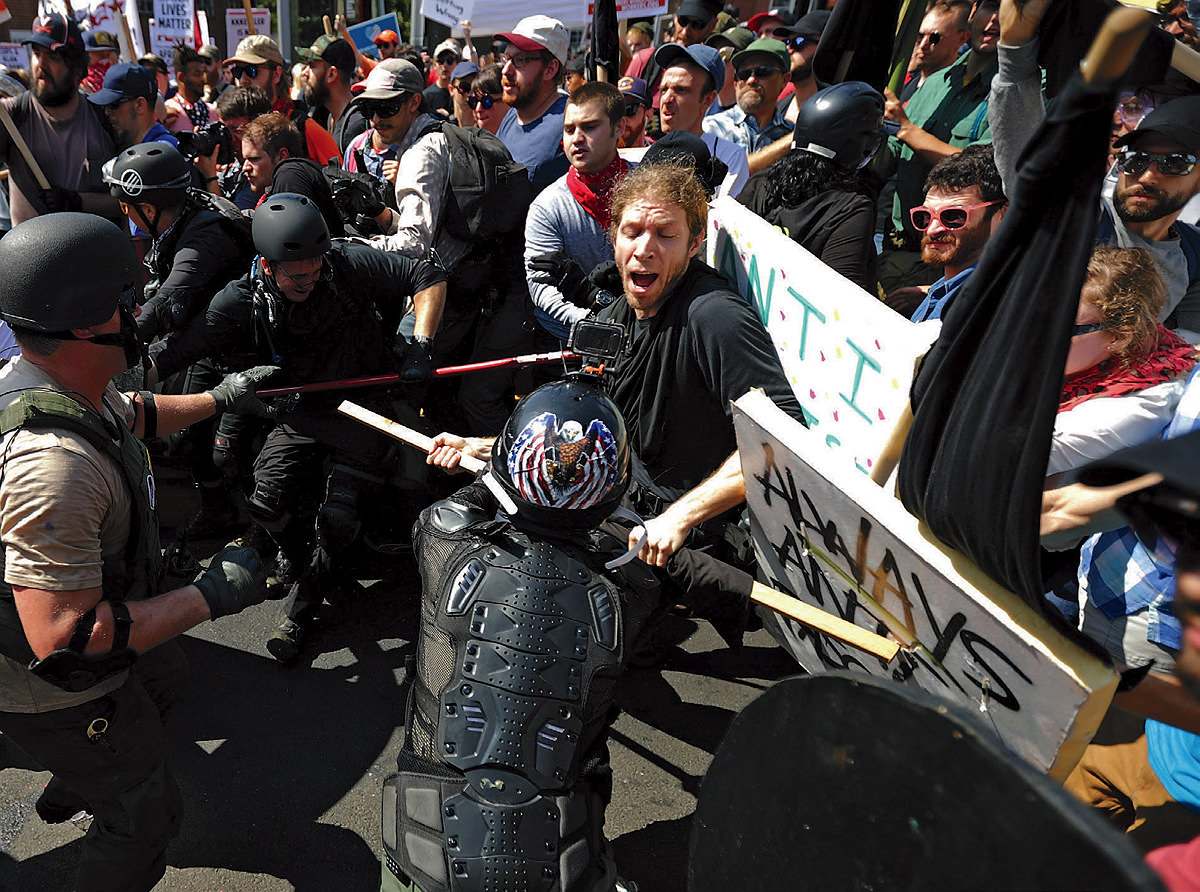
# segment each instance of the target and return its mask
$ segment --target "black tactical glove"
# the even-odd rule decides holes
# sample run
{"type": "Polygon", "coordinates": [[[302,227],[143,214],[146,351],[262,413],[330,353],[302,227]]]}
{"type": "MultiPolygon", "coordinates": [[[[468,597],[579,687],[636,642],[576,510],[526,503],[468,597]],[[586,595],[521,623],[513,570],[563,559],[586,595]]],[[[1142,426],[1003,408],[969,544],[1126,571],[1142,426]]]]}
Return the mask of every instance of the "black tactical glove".
{"type": "Polygon", "coordinates": [[[433,362],[431,352],[431,340],[424,337],[416,336],[400,350],[396,351],[401,362],[398,378],[401,384],[408,385],[418,385],[426,383],[431,379],[433,372],[433,362]]]}
{"type": "Polygon", "coordinates": [[[264,403],[256,396],[257,387],[281,369],[277,366],[265,365],[227,375],[222,382],[208,392],[216,403],[216,415],[228,412],[257,415],[262,417],[273,418],[277,415],[276,409],[264,403]]]}
{"type": "Polygon", "coordinates": [[[557,250],[531,258],[529,262],[529,277],[531,281],[556,288],[566,300],[577,306],[586,308],[591,304],[593,288],[592,284],[577,263],[563,251],[557,250]]]}
{"type": "Polygon", "coordinates": [[[228,545],[212,558],[209,568],[193,583],[203,595],[209,607],[212,619],[234,614],[265,600],[267,595],[267,571],[257,551],[251,547],[228,545]]]}
{"type": "Polygon", "coordinates": [[[38,191],[39,201],[47,208],[47,213],[52,213],[72,211],[76,212],[81,211],[82,205],[80,194],[76,191],[55,186],[38,191]]]}
{"type": "Polygon", "coordinates": [[[372,185],[357,179],[353,185],[351,193],[351,201],[357,214],[373,219],[382,213],[386,205],[376,189],[372,185]]]}

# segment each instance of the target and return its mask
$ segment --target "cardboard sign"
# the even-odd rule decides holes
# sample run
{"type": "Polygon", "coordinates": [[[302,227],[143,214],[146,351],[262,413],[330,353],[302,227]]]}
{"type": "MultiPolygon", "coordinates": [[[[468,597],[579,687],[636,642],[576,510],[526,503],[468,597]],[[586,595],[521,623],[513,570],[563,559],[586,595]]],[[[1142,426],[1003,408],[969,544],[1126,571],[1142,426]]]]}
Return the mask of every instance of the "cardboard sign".
{"type": "Polygon", "coordinates": [[[1012,751],[1051,776],[1064,778],[1099,725],[1118,682],[1114,671],[1064,638],[1017,596],[1001,588],[963,556],[945,547],[891,495],[826,448],[820,427],[810,431],[786,415],[760,392],[752,392],[734,403],[734,417],[759,568],[772,586],[872,631],[890,634],[903,644],[900,654],[889,665],[777,615],[767,618],[777,638],[807,670],[847,669],[904,682],[965,705],[1012,751]]]}
{"type": "Polygon", "coordinates": [[[194,0],[154,0],[154,17],[150,25],[151,35],[151,52],[161,56],[171,68],[175,45],[181,42],[193,47],[195,38],[194,15],[194,0]]]}
{"type": "Polygon", "coordinates": [[[27,47],[17,43],[0,43],[0,64],[11,70],[22,68],[28,69],[30,64],[29,51],[27,47]]]}
{"type": "Polygon", "coordinates": [[[907,401],[915,360],[927,350],[941,326],[915,325],[836,272],[757,215],[730,198],[718,198],[710,214],[707,261],[730,279],[758,312],[773,341],[786,374],[803,409],[810,428],[850,466],[868,474],[907,401]]]}
{"type": "MultiPolygon", "coordinates": [[[[668,11],[668,3],[664,0],[617,0],[616,5],[617,19],[623,19],[661,15],[665,15],[668,11]]],[[[594,3],[588,2],[587,15],[590,20],[594,15],[594,3]]]]}
{"type": "Polygon", "coordinates": [[[354,44],[361,53],[374,58],[378,58],[378,51],[373,41],[383,30],[392,30],[399,36],[401,32],[398,17],[393,12],[349,27],[348,31],[354,44]]]}
{"type": "MultiPolygon", "coordinates": [[[[421,15],[452,28],[456,28],[461,21],[471,19],[474,6],[474,0],[422,0],[421,7],[421,15]]],[[[518,20],[514,19],[513,24],[518,20]]]]}
{"type": "MultiPolygon", "coordinates": [[[[225,9],[225,16],[227,39],[227,58],[234,56],[239,42],[250,34],[244,9],[225,9]]],[[[252,8],[253,18],[257,34],[271,35],[271,15],[270,10],[263,8],[252,8]]]]}

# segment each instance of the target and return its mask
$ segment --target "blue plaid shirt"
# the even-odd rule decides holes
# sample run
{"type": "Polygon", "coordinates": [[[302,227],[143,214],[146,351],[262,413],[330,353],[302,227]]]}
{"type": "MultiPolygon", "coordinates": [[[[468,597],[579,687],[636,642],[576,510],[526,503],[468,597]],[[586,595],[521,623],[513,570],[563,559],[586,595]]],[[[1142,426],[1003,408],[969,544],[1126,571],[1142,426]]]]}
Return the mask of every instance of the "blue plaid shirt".
{"type": "MultiPolygon", "coordinates": [[[[1175,583],[1173,551],[1161,540],[1153,553],[1140,544],[1130,526],[1092,536],[1083,544],[1078,577],[1080,589],[1106,617],[1113,619],[1147,608],[1149,624],[1147,636],[1149,641],[1174,649],[1181,649],[1181,627],[1173,611],[1175,583]]],[[[1174,417],[1162,435],[1162,439],[1172,439],[1200,429],[1200,366],[1191,375],[1174,417]]]]}
{"type": "Polygon", "coordinates": [[[704,117],[702,126],[705,133],[710,133],[735,143],[751,153],[770,145],[781,137],[792,134],[794,128],[776,108],[774,115],[766,127],[760,131],[756,118],[747,114],[736,104],[726,111],[704,117]]]}

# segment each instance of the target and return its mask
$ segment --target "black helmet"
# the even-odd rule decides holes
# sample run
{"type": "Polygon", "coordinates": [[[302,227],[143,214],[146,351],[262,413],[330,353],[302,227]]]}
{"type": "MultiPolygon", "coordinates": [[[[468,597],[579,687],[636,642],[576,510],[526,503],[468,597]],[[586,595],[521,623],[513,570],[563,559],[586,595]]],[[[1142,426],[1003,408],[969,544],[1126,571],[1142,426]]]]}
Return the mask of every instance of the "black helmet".
{"type": "Polygon", "coordinates": [[[576,378],[549,383],[531,392],[519,402],[493,446],[491,472],[517,504],[519,517],[547,527],[591,528],[601,522],[616,509],[629,483],[629,451],[624,420],[614,403],[593,382],[576,378]]]}
{"type": "Polygon", "coordinates": [[[833,160],[847,170],[856,170],[870,161],[883,143],[884,133],[883,128],[884,100],[882,95],[868,84],[857,81],[848,81],[822,89],[808,99],[798,112],[793,139],[793,147],[833,160]]]}
{"type": "Polygon", "coordinates": [[[17,225],[0,243],[0,315],[10,326],[44,332],[59,332],[98,325],[111,318],[122,296],[138,283],[143,271],[128,234],[107,220],[91,214],[65,212],[35,217],[17,225]]]}
{"type": "Polygon", "coordinates": [[[191,177],[187,162],[175,147],[163,142],[149,142],[127,148],[104,165],[103,178],[114,198],[127,203],[147,203],[159,208],[182,205],[191,177]]]}
{"type": "Polygon", "coordinates": [[[321,212],[308,197],[293,193],[281,193],[268,196],[253,213],[252,233],[256,250],[269,262],[303,260],[323,255],[331,248],[329,232],[321,212]]]}

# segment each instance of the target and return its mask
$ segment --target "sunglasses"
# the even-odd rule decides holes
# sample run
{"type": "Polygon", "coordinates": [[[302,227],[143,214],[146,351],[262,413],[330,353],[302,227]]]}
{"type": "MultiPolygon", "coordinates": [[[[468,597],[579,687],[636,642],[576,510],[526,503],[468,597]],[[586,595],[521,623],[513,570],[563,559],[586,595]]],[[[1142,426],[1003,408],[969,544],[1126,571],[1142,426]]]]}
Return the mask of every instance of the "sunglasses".
{"type": "Polygon", "coordinates": [[[676,16],[676,22],[681,29],[702,29],[708,26],[710,19],[702,19],[686,16],[676,16]]]}
{"type": "Polygon", "coordinates": [[[469,107],[474,109],[478,106],[485,110],[489,110],[496,104],[497,100],[493,95],[484,93],[485,94],[472,94],[466,97],[466,101],[469,107]]]}
{"type": "Polygon", "coordinates": [[[801,35],[793,35],[793,36],[781,38],[787,48],[791,51],[800,51],[806,44],[809,39],[801,35]]]}
{"type": "Polygon", "coordinates": [[[1147,114],[1155,109],[1154,104],[1137,95],[1127,94],[1118,101],[1116,111],[1123,123],[1130,127],[1135,127],[1147,114]]]}
{"type": "Polygon", "coordinates": [[[992,205],[1002,203],[1001,199],[968,206],[955,206],[934,210],[923,206],[911,209],[910,214],[911,221],[917,230],[925,232],[936,219],[945,230],[957,230],[963,228],[968,222],[972,211],[992,205]]]}
{"type": "Polygon", "coordinates": [[[1073,326],[1072,333],[1072,337],[1082,336],[1106,329],[1105,323],[1093,323],[1077,324],[1073,326]]]}
{"type": "Polygon", "coordinates": [[[243,65],[237,64],[229,66],[231,75],[234,80],[239,80],[243,77],[256,78],[260,70],[271,68],[270,62],[262,65],[258,64],[243,65]]]}
{"type": "Polygon", "coordinates": [[[752,76],[761,81],[773,75],[783,73],[779,67],[771,65],[762,65],[751,68],[743,69],[736,72],[734,76],[736,81],[746,81],[752,76]]]}
{"type": "Polygon", "coordinates": [[[399,113],[405,107],[405,99],[397,99],[368,101],[361,103],[361,109],[364,116],[369,119],[374,117],[389,118],[399,113]]]}
{"type": "Polygon", "coordinates": [[[1138,176],[1145,172],[1152,163],[1156,164],[1160,174],[1171,177],[1181,177],[1190,174],[1195,168],[1197,161],[1197,155],[1182,152],[1162,153],[1155,153],[1133,150],[1127,150],[1117,156],[1116,165],[1120,172],[1131,175],[1138,176]]]}
{"type": "Polygon", "coordinates": [[[940,43],[944,36],[939,32],[934,31],[932,32],[918,32],[918,43],[922,39],[926,40],[929,44],[930,47],[935,47],[940,43]]]}
{"type": "Polygon", "coordinates": [[[624,117],[632,117],[645,107],[644,105],[638,102],[625,103],[624,112],[624,117]]]}

